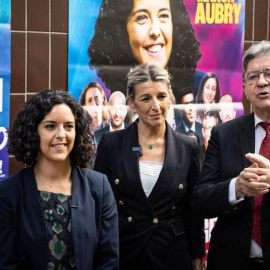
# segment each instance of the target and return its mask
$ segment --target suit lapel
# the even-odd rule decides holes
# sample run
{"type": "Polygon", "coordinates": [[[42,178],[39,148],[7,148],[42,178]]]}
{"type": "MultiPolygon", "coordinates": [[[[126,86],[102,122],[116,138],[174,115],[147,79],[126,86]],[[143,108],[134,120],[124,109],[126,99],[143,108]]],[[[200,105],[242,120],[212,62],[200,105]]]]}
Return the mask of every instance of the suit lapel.
{"type": "Polygon", "coordinates": [[[254,119],[254,115],[253,113],[244,118],[243,124],[239,127],[239,134],[238,132],[239,137],[238,138],[240,143],[242,154],[243,159],[244,167],[248,167],[252,164],[250,162],[246,157],[245,159],[245,154],[250,153],[254,153],[255,151],[255,130],[254,126],[255,124],[254,119]]]}
{"type": "Polygon", "coordinates": [[[179,154],[181,151],[179,143],[179,140],[177,140],[177,136],[171,127],[166,123],[166,138],[165,157],[163,167],[158,178],[157,182],[152,191],[148,199],[152,205],[161,197],[168,188],[173,181],[174,180],[174,176],[178,167],[178,164],[179,154]]]}
{"type": "MultiPolygon", "coordinates": [[[[243,119],[243,123],[242,124],[239,128],[238,138],[240,143],[242,153],[240,154],[243,158],[243,160],[244,168],[248,167],[252,164],[251,163],[245,156],[245,154],[250,153],[255,153],[255,129],[254,125],[255,125],[254,119],[254,115],[253,113],[248,115],[243,119]]],[[[249,197],[245,198],[248,199],[250,203],[251,209],[253,209],[253,197],[249,197]]]]}

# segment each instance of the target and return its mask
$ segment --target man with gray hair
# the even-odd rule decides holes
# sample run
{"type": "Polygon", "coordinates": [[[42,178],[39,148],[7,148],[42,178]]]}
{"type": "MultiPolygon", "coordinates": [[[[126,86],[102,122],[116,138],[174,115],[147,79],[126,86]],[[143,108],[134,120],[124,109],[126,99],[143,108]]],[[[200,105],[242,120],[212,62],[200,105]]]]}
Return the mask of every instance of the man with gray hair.
{"type": "Polygon", "coordinates": [[[212,232],[207,264],[207,270],[237,270],[270,269],[270,196],[269,192],[270,186],[270,113],[270,42],[263,41],[250,47],[243,56],[243,89],[246,96],[253,106],[253,113],[239,117],[213,128],[200,178],[194,190],[193,203],[198,212],[206,218],[218,217],[217,222],[212,232]]]}

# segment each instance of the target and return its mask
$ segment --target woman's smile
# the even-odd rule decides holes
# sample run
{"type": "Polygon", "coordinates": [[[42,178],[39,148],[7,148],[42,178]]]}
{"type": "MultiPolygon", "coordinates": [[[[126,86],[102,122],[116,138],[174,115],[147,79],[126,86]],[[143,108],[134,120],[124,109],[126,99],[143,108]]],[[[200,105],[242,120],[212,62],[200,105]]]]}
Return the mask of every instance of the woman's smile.
{"type": "Polygon", "coordinates": [[[133,7],[127,21],[127,30],[129,37],[129,41],[131,49],[136,60],[140,64],[147,63],[156,65],[165,68],[169,60],[172,48],[172,37],[173,29],[170,6],[169,0],[134,0],[133,7]]]}

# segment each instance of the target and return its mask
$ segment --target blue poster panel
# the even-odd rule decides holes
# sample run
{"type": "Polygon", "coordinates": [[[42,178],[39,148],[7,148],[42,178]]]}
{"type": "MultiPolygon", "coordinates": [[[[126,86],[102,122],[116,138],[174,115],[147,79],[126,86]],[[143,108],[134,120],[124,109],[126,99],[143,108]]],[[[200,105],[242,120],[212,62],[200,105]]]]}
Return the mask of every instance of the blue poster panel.
{"type": "Polygon", "coordinates": [[[11,9],[10,4],[10,0],[0,0],[0,181],[7,178],[9,169],[9,159],[7,151],[7,144],[8,140],[7,131],[9,128],[10,98],[10,61],[11,40],[10,25],[10,15],[11,9]]]}

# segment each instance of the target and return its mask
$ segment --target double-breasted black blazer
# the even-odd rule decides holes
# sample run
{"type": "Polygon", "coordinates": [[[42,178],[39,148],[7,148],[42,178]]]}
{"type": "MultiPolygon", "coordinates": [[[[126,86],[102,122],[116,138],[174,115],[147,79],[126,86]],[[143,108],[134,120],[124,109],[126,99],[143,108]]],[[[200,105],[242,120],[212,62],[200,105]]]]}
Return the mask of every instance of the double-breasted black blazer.
{"type": "MultiPolygon", "coordinates": [[[[255,139],[254,114],[252,113],[227,122],[213,128],[206,153],[205,162],[198,182],[194,190],[193,202],[197,210],[206,218],[212,218],[218,216],[217,222],[212,231],[207,265],[209,270],[244,270],[248,269],[248,262],[250,254],[250,249],[252,233],[252,225],[253,197],[245,197],[243,201],[234,206],[229,205],[229,186],[231,179],[238,176],[243,169],[251,165],[250,161],[244,157],[246,153],[255,153],[255,139]]],[[[262,213],[262,247],[265,266],[265,269],[270,269],[270,198],[268,193],[264,197],[262,213]]]]}
{"type": "MultiPolygon", "coordinates": [[[[113,194],[106,176],[88,169],[82,169],[78,167],[73,167],[72,172],[72,203],[76,208],[71,208],[71,226],[73,247],[76,263],[76,270],[83,270],[106,269],[114,270],[118,269],[118,233],[117,210],[113,194]]],[[[39,196],[33,170],[32,168],[27,168],[1,182],[0,183],[0,269],[4,269],[13,270],[17,269],[24,270],[46,270],[48,262],[49,254],[46,225],[40,205],[39,196]]]]}
{"type": "Polygon", "coordinates": [[[157,181],[150,195],[146,197],[141,183],[139,169],[139,152],[136,151],[138,144],[137,123],[135,122],[124,130],[104,134],[98,147],[95,165],[95,169],[107,175],[114,192],[117,201],[119,214],[120,242],[120,269],[138,269],[137,259],[146,254],[150,261],[153,269],[191,269],[191,258],[202,257],[204,253],[204,242],[203,219],[197,217],[191,208],[190,200],[193,187],[198,177],[199,172],[198,153],[198,146],[195,139],[175,132],[166,122],[166,146],[164,164],[157,181]]]}

